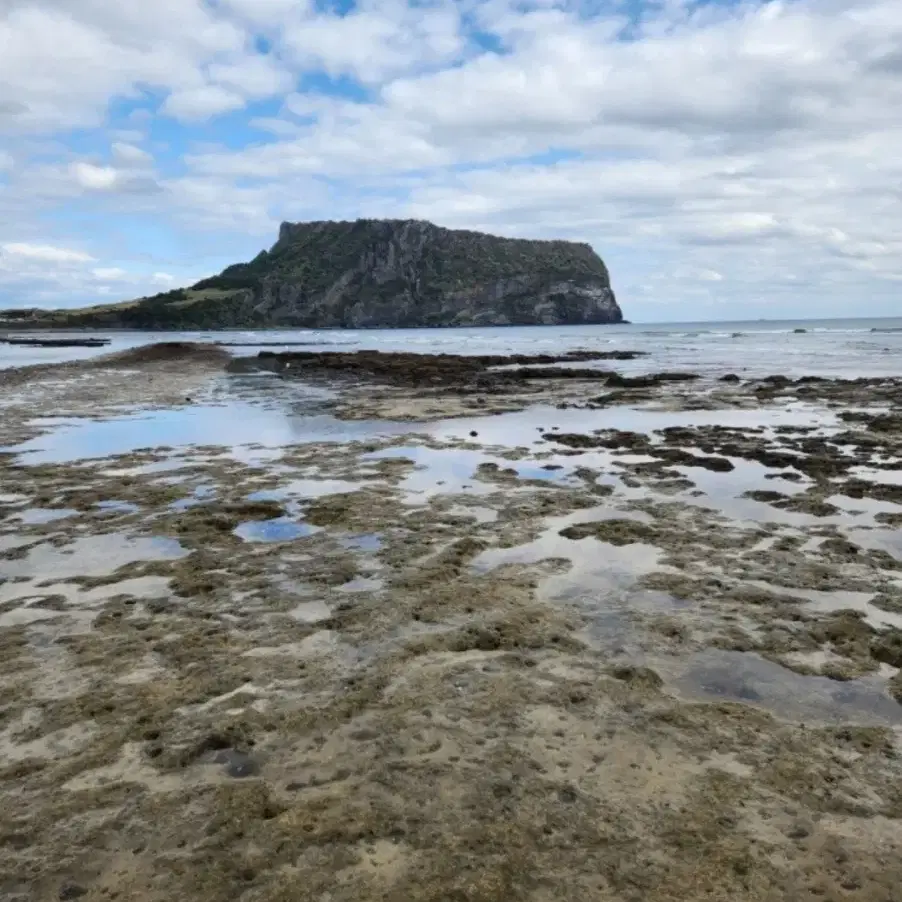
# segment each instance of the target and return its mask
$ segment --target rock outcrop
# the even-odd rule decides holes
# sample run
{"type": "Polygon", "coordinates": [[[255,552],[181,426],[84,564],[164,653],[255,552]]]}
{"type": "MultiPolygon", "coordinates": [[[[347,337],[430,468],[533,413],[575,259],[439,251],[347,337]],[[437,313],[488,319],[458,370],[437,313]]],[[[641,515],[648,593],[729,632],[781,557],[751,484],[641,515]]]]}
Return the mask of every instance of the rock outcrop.
{"type": "Polygon", "coordinates": [[[141,300],[129,306],[79,313],[80,325],[147,328],[288,327],[327,328],[356,328],[618,323],[623,320],[603,262],[588,244],[504,238],[470,231],[452,230],[415,220],[359,220],[355,222],[283,223],[277,243],[248,263],[228,267],[221,274],[185,289],[141,300]]]}

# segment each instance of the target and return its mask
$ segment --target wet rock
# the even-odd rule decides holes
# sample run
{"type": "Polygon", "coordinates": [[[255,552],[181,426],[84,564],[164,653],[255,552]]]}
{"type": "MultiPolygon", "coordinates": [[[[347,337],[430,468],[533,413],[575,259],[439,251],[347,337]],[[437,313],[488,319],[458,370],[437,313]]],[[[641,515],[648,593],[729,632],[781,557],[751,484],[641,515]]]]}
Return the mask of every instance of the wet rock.
{"type": "Polygon", "coordinates": [[[232,504],[222,504],[215,507],[193,507],[181,512],[173,518],[173,527],[177,533],[202,539],[206,534],[212,540],[231,533],[242,522],[275,519],[283,515],[284,511],[281,505],[273,501],[248,501],[232,504]]]}
{"type": "Polygon", "coordinates": [[[887,686],[889,693],[898,703],[902,704],[902,670],[898,673],[890,679],[887,686]]]}
{"type": "Polygon", "coordinates": [[[609,360],[632,360],[643,352],[623,351],[574,351],[564,354],[496,355],[421,354],[410,352],[386,352],[363,350],[352,352],[260,352],[257,358],[238,358],[229,365],[232,371],[247,371],[251,359],[256,367],[303,378],[344,376],[407,387],[422,387],[449,386],[463,394],[492,392],[516,387],[527,381],[541,379],[606,379],[610,373],[597,369],[551,366],[555,364],[609,360]]]}
{"type": "Polygon", "coordinates": [[[163,598],[152,598],[147,600],[143,603],[146,613],[153,615],[159,615],[171,613],[176,609],[176,605],[170,600],[163,598]]]}
{"type": "Polygon", "coordinates": [[[793,482],[800,482],[804,477],[801,473],[794,471],[781,471],[783,472],[771,473],[766,474],[764,478],[769,480],[780,479],[793,482]]]}
{"type": "Polygon", "coordinates": [[[840,509],[836,506],[819,498],[804,494],[793,496],[774,504],[775,507],[792,512],[806,514],[817,517],[827,517],[839,513],[840,509]]]}
{"type": "Polygon", "coordinates": [[[841,493],[853,498],[872,498],[902,505],[902,485],[898,485],[860,479],[848,479],[839,488],[841,493]]]}
{"type": "Polygon", "coordinates": [[[902,593],[896,594],[892,594],[888,592],[882,592],[875,596],[871,602],[873,606],[885,611],[892,613],[902,613],[902,593]]]}
{"type": "Polygon", "coordinates": [[[862,612],[853,610],[838,611],[826,619],[813,624],[810,630],[811,637],[819,644],[831,643],[836,653],[854,660],[867,659],[870,655],[870,643],[875,631],[864,619],[862,612]]]}
{"type": "Polygon", "coordinates": [[[712,456],[702,456],[677,448],[654,448],[648,451],[668,463],[680,466],[698,467],[717,472],[729,472],[735,469],[734,465],[728,458],[712,456]]]}
{"type": "Polygon", "coordinates": [[[858,546],[844,538],[837,537],[833,537],[825,540],[821,543],[818,549],[820,553],[844,559],[856,558],[861,550],[858,546]]]}
{"type": "Polygon", "coordinates": [[[181,769],[199,763],[219,763],[228,764],[228,754],[248,754],[243,750],[254,746],[254,742],[245,729],[229,727],[221,731],[206,733],[192,743],[173,745],[161,741],[157,743],[162,750],[155,760],[154,764],[162,769],[181,769]],[[216,760],[223,754],[222,761],[216,760]]]}
{"type": "MultiPolygon", "coordinates": [[[[574,433],[545,433],[541,436],[546,440],[553,441],[571,448],[604,448],[613,450],[626,449],[638,450],[647,448],[651,443],[650,437],[642,433],[620,430],[606,430],[599,433],[592,434],[574,433]]],[[[559,427],[551,427],[555,430],[559,427]]]]}
{"type": "Polygon", "coordinates": [[[719,378],[721,382],[733,383],[737,383],[741,381],[740,377],[736,374],[732,373],[729,373],[719,378]]]}
{"type": "Polygon", "coordinates": [[[796,821],[787,829],[786,834],[790,839],[798,840],[808,837],[812,831],[812,824],[808,821],[796,821]]]}
{"type": "Polygon", "coordinates": [[[560,801],[566,804],[572,804],[577,801],[578,795],[576,790],[571,786],[565,786],[558,790],[558,797],[560,801]]]}
{"type": "Polygon", "coordinates": [[[58,899],[62,902],[69,902],[72,900],[78,899],[84,896],[88,893],[87,889],[75,883],[71,883],[67,882],[60,887],[58,894],[58,899]]]}
{"type": "Polygon", "coordinates": [[[767,490],[751,490],[744,493],[741,497],[765,503],[772,503],[780,501],[786,498],[787,496],[779,492],[767,490]]]}
{"type": "Polygon", "coordinates": [[[630,377],[614,373],[607,377],[607,386],[613,388],[649,388],[658,386],[665,383],[676,383],[694,381],[700,378],[700,374],[684,372],[662,372],[660,373],[630,377]]]}
{"type": "Polygon", "coordinates": [[[662,678],[653,670],[647,667],[631,665],[620,665],[612,668],[609,672],[614,678],[625,682],[634,687],[646,689],[659,689],[663,684],[662,678]]]}
{"type": "Polygon", "coordinates": [[[902,668],[902,630],[895,629],[880,634],[871,641],[870,648],[871,654],[876,660],[898,668],[902,668]]]}
{"type": "Polygon", "coordinates": [[[653,544],[656,538],[657,534],[652,526],[635,520],[627,519],[608,519],[600,521],[577,524],[562,529],[559,534],[565,538],[577,541],[589,537],[617,546],[640,543],[653,544]]]}

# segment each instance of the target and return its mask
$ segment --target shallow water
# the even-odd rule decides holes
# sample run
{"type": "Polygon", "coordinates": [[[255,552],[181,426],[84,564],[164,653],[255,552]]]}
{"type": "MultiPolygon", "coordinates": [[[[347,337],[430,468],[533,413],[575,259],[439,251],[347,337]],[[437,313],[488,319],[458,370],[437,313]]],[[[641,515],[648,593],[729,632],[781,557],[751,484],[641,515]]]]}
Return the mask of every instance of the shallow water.
{"type": "Polygon", "coordinates": [[[101,607],[111,598],[118,595],[126,595],[136,599],[150,599],[170,596],[171,592],[168,578],[154,576],[123,579],[85,590],[63,576],[58,583],[39,577],[34,579],[0,584],[0,601],[7,609],[0,614],[0,628],[21,625],[32,625],[47,621],[59,623],[61,617],[65,617],[66,625],[57,629],[59,635],[89,631],[97,609],[101,607]],[[65,611],[58,610],[56,604],[48,606],[44,603],[49,599],[64,600],[65,611]]]}
{"type": "Polygon", "coordinates": [[[548,561],[557,561],[563,564],[562,570],[545,577],[539,585],[538,593],[543,598],[600,607],[609,606],[613,596],[633,587],[640,577],[657,569],[662,550],[652,545],[637,543],[618,546],[592,538],[570,539],[560,535],[560,530],[576,523],[588,523],[612,518],[646,520],[647,515],[626,515],[621,511],[599,507],[562,517],[548,518],[548,528],[534,541],[511,547],[486,549],[473,560],[472,567],[477,573],[487,573],[505,565],[530,565],[548,561]]]}
{"type": "Polygon", "coordinates": [[[550,470],[544,468],[544,463],[533,460],[508,460],[486,450],[451,446],[438,448],[424,445],[406,445],[392,447],[365,454],[362,460],[410,460],[415,468],[399,482],[408,504],[419,504],[438,494],[456,494],[489,495],[499,490],[498,484],[479,479],[477,471],[480,466],[490,464],[500,469],[513,471],[518,479],[536,479],[551,482],[565,481],[572,470],[572,462],[566,469],[550,470]]]}
{"type": "Polygon", "coordinates": [[[95,503],[95,507],[102,511],[119,514],[130,514],[138,512],[140,509],[138,505],[130,502],[115,500],[103,500],[95,503]]]}
{"type": "Polygon", "coordinates": [[[5,577],[49,580],[69,578],[75,576],[98,576],[108,574],[127,564],[155,560],[174,560],[189,554],[176,539],[161,537],[131,537],[118,533],[78,537],[59,547],[44,543],[40,543],[29,549],[23,558],[3,561],[3,572],[5,577]]]}
{"type": "Polygon", "coordinates": [[[783,586],[761,581],[750,581],[748,585],[777,594],[788,594],[806,600],[807,613],[832,613],[843,610],[851,610],[859,612],[864,616],[864,620],[875,629],[885,629],[891,627],[902,629],[902,615],[882,610],[871,604],[874,593],[837,590],[817,590],[783,586]]]}
{"type": "Polygon", "coordinates": [[[382,549],[383,541],[379,534],[375,533],[365,533],[339,538],[339,543],[346,548],[366,552],[374,552],[382,549]]]}
{"type": "Polygon", "coordinates": [[[707,649],[685,658],[656,660],[653,665],[663,674],[670,677],[675,688],[685,694],[715,699],[723,699],[759,705],[782,717],[825,722],[850,722],[895,724],[902,723],[902,707],[884,692],[883,681],[878,677],[846,681],[839,681],[820,676],[801,675],[752,653],[707,649]]]}
{"type": "Polygon", "coordinates": [[[318,532],[319,528],[306,523],[295,521],[287,517],[283,517],[274,519],[261,521],[251,521],[240,524],[234,531],[235,535],[249,542],[285,542],[308,536],[318,532]]]}
{"type": "Polygon", "coordinates": [[[902,328],[902,318],[789,321],[735,321],[595,326],[503,327],[485,328],[373,330],[276,330],[172,333],[96,332],[113,340],[107,349],[39,349],[0,345],[0,367],[83,359],[158,341],[229,341],[229,351],[237,355],[257,354],[260,349],[240,342],[308,342],[308,350],[369,349],[473,354],[558,353],[577,348],[608,350],[623,349],[649,351],[649,358],[615,363],[620,372],[685,369],[715,375],[732,372],[752,378],[777,372],[789,375],[859,376],[902,373],[902,333],[889,330],[902,328]]]}
{"type": "MultiPolygon", "coordinates": [[[[0,449],[16,453],[23,464],[59,463],[101,458],[148,449],[163,449],[196,445],[227,447],[237,459],[249,461],[268,457],[266,450],[310,442],[347,442],[359,439],[398,434],[410,431],[410,424],[340,420],[328,414],[312,413],[308,416],[245,401],[233,401],[226,406],[197,404],[169,409],[137,412],[102,420],[69,419],[55,425],[47,432],[12,448],[0,449]]],[[[47,420],[35,420],[33,425],[48,426],[47,420]]]]}
{"type": "Polygon", "coordinates": [[[282,502],[294,499],[303,500],[314,499],[333,494],[350,492],[361,488],[365,483],[345,480],[331,479],[295,479],[273,489],[260,490],[247,495],[247,501],[275,501],[282,502]]]}
{"type": "MultiPolygon", "coordinates": [[[[483,417],[461,418],[439,422],[428,427],[429,434],[440,440],[465,440],[474,430],[478,435],[477,440],[483,444],[513,447],[527,447],[544,443],[542,432],[557,431],[563,433],[590,433],[596,430],[618,430],[647,433],[671,427],[718,426],[746,429],[762,426],[818,426],[833,425],[837,422],[834,415],[817,406],[796,402],[776,407],[747,410],[650,410],[621,406],[595,410],[570,408],[562,410],[549,405],[536,405],[525,410],[483,417]]],[[[548,451],[555,446],[547,444],[548,451]]]]}
{"type": "Polygon", "coordinates": [[[28,508],[14,514],[10,518],[25,526],[46,524],[71,517],[78,513],[73,509],[28,508]]]}

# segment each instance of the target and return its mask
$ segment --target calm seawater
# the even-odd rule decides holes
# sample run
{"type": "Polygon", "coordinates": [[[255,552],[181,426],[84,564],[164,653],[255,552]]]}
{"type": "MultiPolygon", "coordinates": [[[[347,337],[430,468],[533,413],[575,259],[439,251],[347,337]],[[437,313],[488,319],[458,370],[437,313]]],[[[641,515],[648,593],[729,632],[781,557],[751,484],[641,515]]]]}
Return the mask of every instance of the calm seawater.
{"type": "MultiPolygon", "coordinates": [[[[576,349],[649,351],[650,357],[617,365],[623,373],[670,369],[689,370],[711,375],[733,372],[750,377],[779,373],[789,376],[812,375],[850,377],[874,375],[902,375],[902,318],[777,321],[739,321],[605,326],[518,327],[387,330],[282,330],[164,333],[107,332],[89,333],[113,339],[106,349],[47,349],[16,347],[0,344],[0,368],[30,364],[77,360],[153,342],[170,340],[242,342],[309,342],[309,349],[336,350],[372,349],[429,353],[497,354],[512,353],[558,353],[576,349]]],[[[229,349],[236,354],[255,354],[260,348],[239,346],[229,349]]]]}

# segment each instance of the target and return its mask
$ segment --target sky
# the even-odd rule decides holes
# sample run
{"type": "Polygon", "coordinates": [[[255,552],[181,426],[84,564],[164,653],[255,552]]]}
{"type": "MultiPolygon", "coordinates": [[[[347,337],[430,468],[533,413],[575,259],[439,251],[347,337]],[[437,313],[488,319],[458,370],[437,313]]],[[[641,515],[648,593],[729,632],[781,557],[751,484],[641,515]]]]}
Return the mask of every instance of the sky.
{"type": "Polygon", "coordinates": [[[273,244],[281,220],[413,218],[504,235],[588,240],[605,260],[625,316],[636,321],[902,315],[902,0],[797,0],[793,2],[597,2],[593,0],[94,0],[0,0],[0,307],[72,307],[123,300],[190,284],[273,244]]]}

